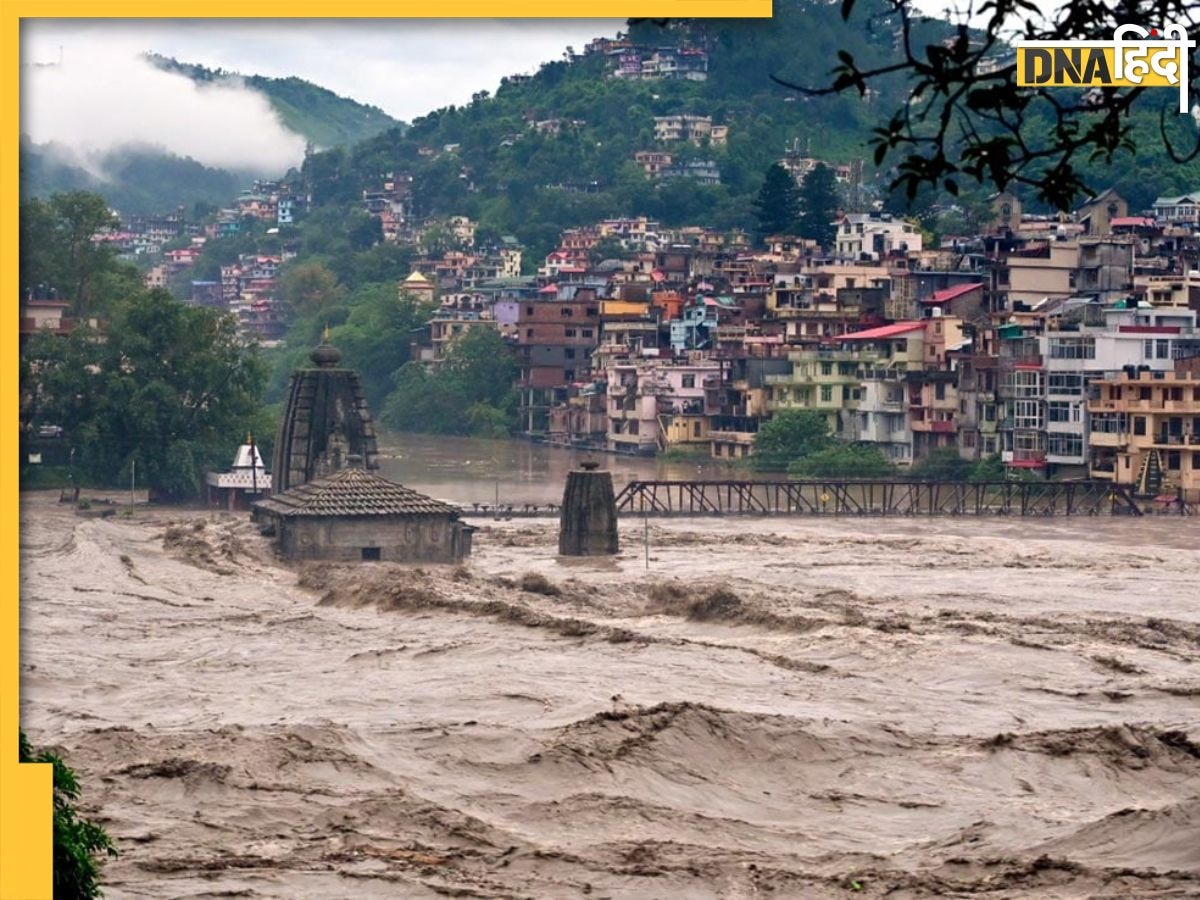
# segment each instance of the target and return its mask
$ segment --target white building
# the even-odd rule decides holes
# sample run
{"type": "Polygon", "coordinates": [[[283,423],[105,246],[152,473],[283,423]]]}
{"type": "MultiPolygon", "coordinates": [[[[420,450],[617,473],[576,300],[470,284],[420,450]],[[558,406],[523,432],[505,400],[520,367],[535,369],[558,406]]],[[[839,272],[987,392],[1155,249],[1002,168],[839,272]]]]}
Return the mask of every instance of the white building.
{"type": "Polygon", "coordinates": [[[896,219],[887,213],[870,213],[845,215],[834,223],[837,229],[835,252],[838,258],[849,261],[880,261],[895,255],[902,256],[922,250],[922,235],[916,226],[902,219],[896,219]]]}

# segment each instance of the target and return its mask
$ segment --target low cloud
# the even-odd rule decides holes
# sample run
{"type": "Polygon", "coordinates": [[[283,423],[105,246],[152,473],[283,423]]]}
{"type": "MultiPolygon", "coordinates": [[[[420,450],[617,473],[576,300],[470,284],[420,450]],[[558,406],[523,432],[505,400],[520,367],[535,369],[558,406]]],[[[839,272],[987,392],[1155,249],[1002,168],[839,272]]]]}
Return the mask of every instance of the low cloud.
{"type": "Polygon", "coordinates": [[[174,154],[194,159],[207,166],[277,175],[302,160],[305,140],[284,127],[265,96],[247,87],[239,78],[198,85],[186,77],[157,69],[131,46],[75,46],[64,52],[61,62],[23,60],[22,75],[21,130],[36,144],[54,143],[74,151],[77,160],[94,159],[129,145],[158,146],[174,154]]]}

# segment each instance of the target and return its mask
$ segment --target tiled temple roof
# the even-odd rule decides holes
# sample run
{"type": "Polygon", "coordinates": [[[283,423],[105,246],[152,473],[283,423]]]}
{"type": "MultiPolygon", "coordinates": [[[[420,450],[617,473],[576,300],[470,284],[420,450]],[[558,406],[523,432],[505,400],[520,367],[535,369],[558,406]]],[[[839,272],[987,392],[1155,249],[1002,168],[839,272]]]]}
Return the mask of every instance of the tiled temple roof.
{"type": "Polygon", "coordinates": [[[360,468],[344,468],[330,475],[309,481],[254,504],[258,508],[281,516],[340,517],[383,516],[459,515],[458,508],[434,499],[360,468]]]}

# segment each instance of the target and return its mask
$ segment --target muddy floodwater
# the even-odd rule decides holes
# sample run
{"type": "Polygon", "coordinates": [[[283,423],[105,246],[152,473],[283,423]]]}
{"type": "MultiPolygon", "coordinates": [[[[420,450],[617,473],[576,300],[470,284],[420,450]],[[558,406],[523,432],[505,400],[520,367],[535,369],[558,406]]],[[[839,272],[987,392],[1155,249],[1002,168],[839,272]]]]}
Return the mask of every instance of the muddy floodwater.
{"type": "MultiPolygon", "coordinates": [[[[83,519],[45,493],[22,495],[22,723],[36,743],[60,747],[82,775],[85,809],[104,823],[122,852],[105,870],[107,897],[491,897],[1102,898],[1200,897],[1200,520],[1179,518],[1019,520],[678,519],[650,522],[648,570],[641,521],[623,521],[623,553],[613,560],[558,560],[553,520],[481,521],[473,556],[465,567],[284,566],[246,518],[198,511],[140,510],[131,518],[83,519]]],[[[456,498],[448,479],[431,473],[408,482],[438,496],[456,498]]],[[[531,491],[561,490],[561,479],[529,471],[531,491]]],[[[391,460],[384,472],[402,478],[404,459],[391,460]]]]}
{"type": "Polygon", "coordinates": [[[735,468],[708,458],[672,460],[577,451],[517,440],[487,440],[446,436],[398,435],[384,433],[379,441],[381,474],[437,498],[461,504],[494,503],[498,494],[502,504],[513,505],[559,503],[568,470],[589,458],[611,473],[618,492],[628,481],[654,479],[713,479],[773,477],[742,468],[735,468]]]}

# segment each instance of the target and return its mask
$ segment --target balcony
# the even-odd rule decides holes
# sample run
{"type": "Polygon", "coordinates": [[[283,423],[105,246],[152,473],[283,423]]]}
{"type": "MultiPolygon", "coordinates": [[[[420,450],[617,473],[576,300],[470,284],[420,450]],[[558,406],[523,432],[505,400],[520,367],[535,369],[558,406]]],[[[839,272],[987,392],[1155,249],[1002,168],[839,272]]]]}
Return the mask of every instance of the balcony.
{"type": "Polygon", "coordinates": [[[1046,454],[1044,450],[1019,449],[1011,451],[1004,451],[1001,458],[1005,464],[1015,468],[1043,468],[1046,463],[1046,454]]]}

